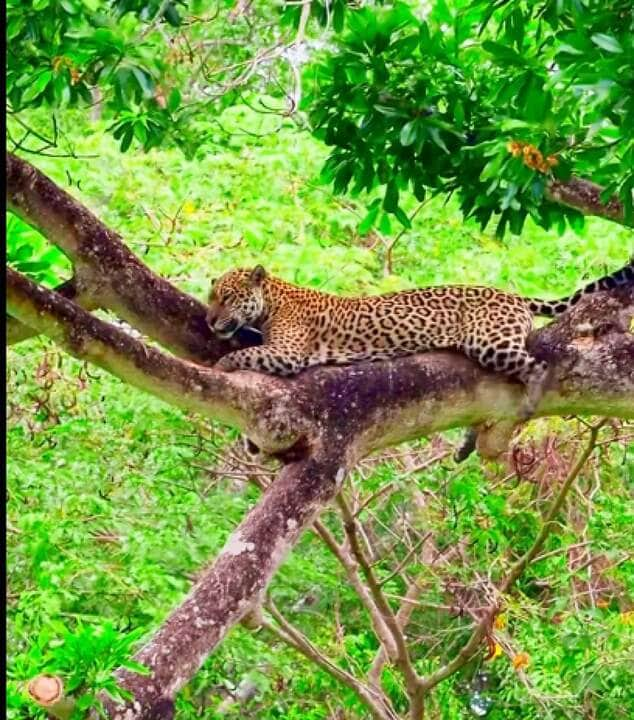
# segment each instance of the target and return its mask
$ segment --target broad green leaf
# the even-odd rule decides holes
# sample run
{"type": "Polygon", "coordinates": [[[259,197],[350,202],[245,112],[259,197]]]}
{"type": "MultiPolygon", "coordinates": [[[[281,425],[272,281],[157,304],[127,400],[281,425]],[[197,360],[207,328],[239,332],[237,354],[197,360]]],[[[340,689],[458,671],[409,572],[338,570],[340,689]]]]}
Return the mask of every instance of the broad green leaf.
{"type": "Polygon", "coordinates": [[[614,36],[601,33],[596,33],[591,36],[592,41],[599,47],[611,53],[623,53],[623,48],[614,36]]]}
{"type": "Polygon", "coordinates": [[[412,120],[404,125],[401,129],[400,136],[400,143],[405,147],[411,145],[415,142],[417,135],[418,124],[417,120],[412,120]]]}

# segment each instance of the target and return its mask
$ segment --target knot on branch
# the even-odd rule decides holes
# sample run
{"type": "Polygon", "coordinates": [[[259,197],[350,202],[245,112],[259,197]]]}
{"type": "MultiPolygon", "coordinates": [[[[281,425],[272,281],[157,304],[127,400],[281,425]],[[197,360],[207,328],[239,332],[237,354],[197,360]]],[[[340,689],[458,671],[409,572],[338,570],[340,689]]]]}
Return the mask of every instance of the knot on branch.
{"type": "Polygon", "coordinates": [[[605,379],[627,376],[631,379],[634,371],[634,337],[631,332],[631,324],[634,317],[634,287],[625,287],[607,292],[601,292],[585,296],[569,311],[558,320],[534,333],[529,344],[531,351],[539,358],[558,368],[558,376],[566,376],[574,366],[579,372],[582,365],[584,373],[595,363],[604,362],[609,363],[599,375],[605,379]]]}

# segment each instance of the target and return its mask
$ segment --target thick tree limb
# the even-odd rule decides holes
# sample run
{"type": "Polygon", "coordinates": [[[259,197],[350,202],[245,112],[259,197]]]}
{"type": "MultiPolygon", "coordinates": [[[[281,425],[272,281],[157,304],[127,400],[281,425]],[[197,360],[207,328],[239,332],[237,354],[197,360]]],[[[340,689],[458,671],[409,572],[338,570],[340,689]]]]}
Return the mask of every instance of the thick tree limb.
{"type": "Polygon", "coordinates": [[[134,658],[149,667],[153,674],[145,677],[124,669],[117,674],[120,684],[134,694],[134,714],[121,715],[116,705],[110,701],[106,706],[112,718],[133,718],[150,716],[153,711],[169,699],[190,679],[214,647],[220,642],[228,630],[248,613],[259,602],[268,582],[302,531],[322,508],[336,493],[346,473],[346,467],[324,452],[324,448],[315,448],[311,456],[283,468],[278,477],[232,535],[210,569],[204,573],[187,598],[163,624],[151,641],[134,658]]]}
{"type": "MultiPolygon", "coordinates": [[[[13,345],[37,335],[37,331],[10,316],[6,316],[6,345],[13,345]]],[[[90,296],[82,293],[75,278],[72,278],[56,288],[56,292],[69,299],[71,299],[86,310],[92,310],[96,308],[90,296]]]]}
{"type": "MultiPolygon", "coordinates": [[[[354,437],[354,453],[358,458],[376,449],[452,427],[516,419],[524,387],[481,370],[464,357],[450,353],[429,353],[388,362],[360,364],[344,368],[314,368],[295,378],[284,380],[251,372],[223,373],[170,357],[131,338],[126,333],[98,319],[56,293],[35,285],[17,272],[7,269],[7,299],[9,312],[24,323],[52,337],[76,357],[96,363],[122,379],[183,408],[204,413],[239,427],[260,447],[273,453],[290,448],[301,440],[308,443],[328,428],[337,427],[338,446],[344,448],[354,437]]],[[[553,384],[537,408],[537,415],[589,414],[628,418],[634,417],[634,339],[628,327],[634,312],[634,287],[613,296],[601,293],[585,298],[562,320],[534,333],[533,350],[553,367],[553,384]],[[598,335],[577,337],[577,326],[595,327],[598,335]]]]}
{"type": "Polygon", "coordinates": [[[615,195],[606,203],[601,200],[601,194],[604,188],[588,180],[576,177],[572,177],[565,181],[555,180],[549,183],[546,189],[546,196],[548,200],[578,210],[583,214],[596,216],[617,222],[624,225],[632,226],[632,220],[626,221],[623,204],[615,195]]]}
{"type": "Polygon", "coordinates": [[[230,344],[220,342],[214,337],[205,322],[205,306],[194,298],[178,290],[167,281],[152,273],[125,245],[118,234],[108,228],[83,206],[32,165],[11,153],[7,153],[7,205],[9,210],[34,227],[65,253],[74,264],[75,272],[83,276],[83,293],[92,295],[91,305],[110,309],[135,328],[182,356],[201,361],[213,362],[230,348],[230,344]]]}
{"type": "MultiPolygon", "coordinates": [[[[389,362],[369,363],[343,368],[315,368],[287,380],[249,372],[227,374],[173,358],[134,339],[122,331],[98,319],[56,293],[39,287],[11,269],[7,269],[7,299],[9,312],[24,323],[49,335],[76,357],[96,363],[122,379],[184,409],[197,411],[239,427],[260,447],[272,453],[287,449],[301,441],[308,444],[328,428],[337,427],[338,447],[343,448],[354,438],[354,453],[358,458],[376,449],[452,427],[515,419],[522,397],[523,387],[481,370],[464,357],[450,353],[429,353],[389,362]]],[[[537,332],[533,341],[534,351],[552,363],[555,382],[543,399],[536,414],[588,414],[634,418],[634,337],[627,329],[634,312],[634,289],[612,296],[602,293],[586,298],[570,312],[566,322],[555,323],[537,332]],[[604,335],[575,337],[577,325],[583,324],[586,331],[590,319],[604,335]]]]}
{"type": "Polygon", "coordinates": [[[262,447],[272,451],[288,448],[298,440],[300,423],[291,429],[282,416],[278,421],[271,412],[275,413],[276,386],[281,390],[285,386],[281,381],[254,373],[230,375],[169,356],[136,340],[120,329],[95,317],[59,294],[36,285],[14,270],[7,268],[7,307],[11,315],[30,327],[46,334],[76,357],[88,360],[130,384],[147,391],[184,410],[197,412],[242,428],[262,447]],[[266,428],[262,434],[258,429],[263,420],[266,428]]]}

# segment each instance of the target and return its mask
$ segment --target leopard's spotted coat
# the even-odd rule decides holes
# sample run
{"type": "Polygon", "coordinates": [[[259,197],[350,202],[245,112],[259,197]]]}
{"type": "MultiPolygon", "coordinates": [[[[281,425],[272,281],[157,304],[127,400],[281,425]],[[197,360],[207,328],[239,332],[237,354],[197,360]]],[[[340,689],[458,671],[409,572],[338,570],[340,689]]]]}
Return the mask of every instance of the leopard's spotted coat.
{"type": "Polygon", "coordinates": [[[263,345],[228,353],[217,364],[222,370],[250,369],[278,375],[293,375],[310,366],[322,364],[346,364],[368,360],[381,360],[436,349],[454,349],[462,352],[485,368],[519,379],[525,383],[544,370],[544,365],[531,356],[525,346],[534,315],[555,316],[564,312],[586,294],[634,282],[634,257],[624,268],[584,287],[568,298],[556,301],[532,300],[488,287],[456,285],[433,287],[367,297],[341,297],[296,286],[268,275],[260,265],[253,270],[236,270],[228,272],[213,284],[210,294],[207,321],[218,336],[228,337],[244,326],[256,327],[263,333],[263,345]]]}

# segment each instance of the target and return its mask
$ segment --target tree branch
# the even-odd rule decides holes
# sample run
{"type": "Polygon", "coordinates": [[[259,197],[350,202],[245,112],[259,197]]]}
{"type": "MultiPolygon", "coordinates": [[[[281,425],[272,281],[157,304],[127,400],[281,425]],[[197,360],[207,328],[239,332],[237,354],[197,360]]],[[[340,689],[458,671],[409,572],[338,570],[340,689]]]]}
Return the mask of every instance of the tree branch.
{"type": "Polygon", "coordinates": [[[343,670],[327,658],[311,643],[309,639],[288,622],[272,601],[268,600],[265,606],[277,622],[280,629],[264,619],[263,626],[289,644],[302,654],[349,688],[362,700],[375,720],[398,720],[398,716],[382,691],[375,687],[367,686],[350,673],[343,670]]]}
{"type": "MultiPolygon", "coordinates": [[[[134,659],[150,668],[150,675],[140,675],[128,670],[120,670],[117,674],[118,683],[134,694],[134,701],[127,705],[126,720],[166,716],[160,708],[168,707],[176,692],[189,680],[231,627],[238,622],[257,604],[269,581],[302,531],[337,492],[347,469],[341,458],[327,455],[322,447],[316,447],[310,455],[283,468],[275,481],[230,537],[210,568],[205,572],[183,602],[164,623],[151,640],[136,655],[134,659]]],[[[103,699],[110,718],[123,717],[123,708],[110,699],[103,699]]],[[[332,447],[332,438],[324,438],[327,447],[332,447]]]]}
{"type": "Polygon", "coordinates": [[[601,200],[601,194],[604,188],[588,180],[576,177],[572,177],[565,181],[553,180],[546,186],[546,198],[551,201],[577,210],[583,214],[601,217],[628,226],[632,226],[632,220],[626,221],[623,204],[615,195],[606,203],[601,200]]]}
{"type": "MultiPolygon", "coordinates": [[[[74,277],[58,286],[55,291],[67,299],[71,299],[86,310],[97,309],[89,295],[82,294],[79,288],[75,277],[74,277]]],[[[38,334],[34,329],[30,327],[10,316],[6,316],[6,345],[8,346],[21,342],[38,334]]]]}
{"type": "MultiPolygon", "coordinates": [[[[288,380],[250,372],[224,373],[173,358],[128,336],[122,331],[98,319],[56,293],[40,287],[11,269],[7,269],[7,298],[10,315],[53,338],[76,357],[93,362],[121,378],[186,410],[194,410],[241,428],[257,446],[271,453],[289,449],[303,438],[305,443],[336,424],[340,447],[354,439],[352,451],[357,458],[381,448],[452,427],[515,420],[523,397],[523,386],[484,371],[462,356],[451,353],[427,353],[396,360],[335,368],[317,367],[288,380]]],[[[613,294],[599,293],[585,298],[563,319],[534,333],[532,350],[552,364],[554,381],[537,409],[537,415],[594,415],[634,418],[634,338],[628,328],[634,313],[634,287],[613,294]],[[595,336],[579,336],[578,326],[597,328],[595,336]]]]}
{"type": "Polygon", "coordinates": [[[92,296],[91,306],[109,308],[134,327],[180,355],[200,361],[212,362],[231,349],[231,344],[217,341],[205,322],[206,308],[202,303],[173,287],[170,283],[151,272],[125,245],[118,234],[108,228],[83,206],[32,165],[11,153],[7,153],[7,205],[9,210],[38,230],[68,256],[83,279],[83,294],[92,296]]]}
{"type": "Polygon", "coordinates": [[[246,431],[253,440],[273,452],[293,445],[299,438],[297,418],[293,429],[281,418],[271,418],[270,409],[280,389],[286,395],[282,381],[252,373],[230,375],[172,357],[133,338],[122,330],[95,317],[59,294],[36,285],[19,273],[7,267],[6,274],[7,308],[12,316],[50,337],[74,356],[91,362],[130,384],[187,411],[194,411],[239,427],[246,431]],[[263,432],[258,431],[263,422],[266,427],[263,432]]]}
{"type": "Polygon", "coordinates": [[[374,573],[370,563],[358,539],[358,521],[354,516],[347,504],[343,495],[339,494],[336,499],[342,514],[346,536],[352,553],[358,562],[362,570],[372,597],[386,624],[392,635],[396,650],[396,656],[395,661],[404,677],[410,702],[412,719],[422,717],[422,704],[421,679],[416,672],[411,660],[401,625],[398,621],[396,615],[389,604],[374,573]]]}
{"type": "Polygon", "coordinates": [[[348,581],[354,589],[361,602],[368,612],[375,633],[389,657],[396,657],[397,651],[393,638],[386,624],[382,614],[377,607],[367,587],[362,583],[358,573],[359,566],[347,547],[340,545],[325,525],[320,521],[316,521],[313,526],[314,530],[337,559],[344,569],[348,581]]]}

